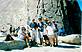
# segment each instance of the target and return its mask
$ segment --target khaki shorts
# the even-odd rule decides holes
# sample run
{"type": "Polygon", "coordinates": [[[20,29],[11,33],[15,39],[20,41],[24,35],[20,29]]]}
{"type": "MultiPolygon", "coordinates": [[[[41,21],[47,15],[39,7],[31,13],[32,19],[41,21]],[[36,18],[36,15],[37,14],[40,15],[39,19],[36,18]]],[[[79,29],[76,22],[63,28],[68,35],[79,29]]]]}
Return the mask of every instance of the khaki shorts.
{"type": "Polygon", "coordinates": [[[50,44],[53,44],[53,46],[56,42],[57,44],[57,37],[54,35],[49,35],[48,38],[49,36],[49,40],[50,44]]]}

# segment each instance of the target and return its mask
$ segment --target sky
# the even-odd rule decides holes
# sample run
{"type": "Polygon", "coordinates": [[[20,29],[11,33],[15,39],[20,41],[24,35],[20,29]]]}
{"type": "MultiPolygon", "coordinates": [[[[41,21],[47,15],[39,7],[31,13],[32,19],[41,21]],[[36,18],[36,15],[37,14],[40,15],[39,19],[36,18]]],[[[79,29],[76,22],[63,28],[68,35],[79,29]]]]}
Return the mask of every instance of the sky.
{"type": "Polygon", "coordinates": [[[79,4],[79,5],[82,12],[82,0],[77,0],[79,4]]]}

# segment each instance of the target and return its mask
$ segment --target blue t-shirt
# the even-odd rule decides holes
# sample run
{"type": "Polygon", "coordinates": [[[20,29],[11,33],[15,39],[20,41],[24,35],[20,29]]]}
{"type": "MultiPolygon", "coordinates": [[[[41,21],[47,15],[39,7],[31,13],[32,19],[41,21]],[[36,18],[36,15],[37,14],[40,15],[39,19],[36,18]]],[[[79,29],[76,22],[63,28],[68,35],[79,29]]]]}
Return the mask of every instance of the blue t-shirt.
{"type": "Polygon", "coordinates": [[[31,22],[30,27],[33,28],[37,26],[37,23],[35,22],[33,23],[32,24],[31,22]]]}

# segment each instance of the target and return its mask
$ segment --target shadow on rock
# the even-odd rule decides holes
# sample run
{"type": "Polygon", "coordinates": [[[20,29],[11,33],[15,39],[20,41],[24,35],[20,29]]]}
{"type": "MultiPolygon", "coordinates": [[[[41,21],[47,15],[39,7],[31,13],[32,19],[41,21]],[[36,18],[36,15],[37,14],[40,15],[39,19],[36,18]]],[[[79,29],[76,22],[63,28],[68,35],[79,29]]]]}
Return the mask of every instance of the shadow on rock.
{"type": "Polygon", "coordinates": [[[80,48],[77,46],[69,46],[63,45],[59,45],[56,47],[63,48],[80,48]]]}

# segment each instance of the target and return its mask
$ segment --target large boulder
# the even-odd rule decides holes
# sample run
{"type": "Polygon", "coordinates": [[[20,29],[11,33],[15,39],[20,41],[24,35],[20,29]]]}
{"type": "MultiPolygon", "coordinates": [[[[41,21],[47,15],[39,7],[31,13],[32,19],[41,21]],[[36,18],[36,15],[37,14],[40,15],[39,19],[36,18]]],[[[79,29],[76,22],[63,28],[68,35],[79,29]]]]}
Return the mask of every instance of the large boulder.
{"type": "Polygon", "coordinates": [[[62,37],[60,37],[59,40],[65,43],[76,44],[81,44],[81,38],[79,34],[71,34],[73,35],[69,35],[62,37]]]}
{"type": "Polygon", "coordinates": [[[18,49],[22,49],[26,46],[25,41],[22,41],[15,40],[11,41],[8,41],[0,42],[0,50],[5,50],[18,49]]]}

